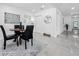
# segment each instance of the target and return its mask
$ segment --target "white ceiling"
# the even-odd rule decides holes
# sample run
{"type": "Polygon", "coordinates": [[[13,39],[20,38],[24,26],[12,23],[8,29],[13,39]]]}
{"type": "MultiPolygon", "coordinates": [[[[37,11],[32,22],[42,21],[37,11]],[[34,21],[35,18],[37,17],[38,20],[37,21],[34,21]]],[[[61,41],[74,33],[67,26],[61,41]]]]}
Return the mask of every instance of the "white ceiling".
{"type": "MultiPolygon", "coordinates": [[[[45,10],[46,9],[56,6],[54,7],[58,8],[63,14],[64,15],[70,15],[72,13],[77,13],[75,12],[79,13],[79,3],[5,3],[7,4],[3,3],[6,5],[9,5],[15,7],[25,10],[25,11],[35,13],[41,11],[43,9],[41,8],[43,4],[44,5],[45,5],[45,10]],[[72,10],[72,7],[76,8],[72,10]]],[[[44,7],[44,6],[43,6],[43,7],[44,7]]]]}
{"type": "Polygon", "coordinates": [[[78,13],[79,15],[79,3],[58,3],[54,4],[51,4],[57,7],[64,15],[68,15],[77,14],[78,13]],[[73,11],[72,8],[72,7],[74,7],[73,11]]]}

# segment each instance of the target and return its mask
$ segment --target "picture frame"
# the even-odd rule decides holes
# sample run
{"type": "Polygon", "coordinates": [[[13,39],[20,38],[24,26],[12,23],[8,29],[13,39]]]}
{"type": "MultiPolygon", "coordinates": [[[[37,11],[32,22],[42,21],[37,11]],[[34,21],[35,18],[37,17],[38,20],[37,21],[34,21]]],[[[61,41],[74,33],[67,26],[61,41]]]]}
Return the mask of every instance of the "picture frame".
{"type": "Polygon", "coordinates": [[[5,20],[3,21],[7,24],[19,24],[20,22],[20,15],[11,13],[5,12],[4,14],[4,18],[5,20]]]}

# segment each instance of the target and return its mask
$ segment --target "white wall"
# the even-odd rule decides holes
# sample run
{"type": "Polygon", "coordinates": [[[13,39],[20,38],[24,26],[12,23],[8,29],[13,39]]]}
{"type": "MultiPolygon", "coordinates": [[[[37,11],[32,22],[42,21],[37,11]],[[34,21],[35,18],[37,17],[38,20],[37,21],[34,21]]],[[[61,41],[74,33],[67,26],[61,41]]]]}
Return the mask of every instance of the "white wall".
{"type": "MultiPolygon", "coordinates": [[[[14,24],[5,24],[4,21],[4,12],[6,12],[15,14],[19,14],[20,16],[20,21],[25,22],[22,24],[27,25],[28,22],[26,20],[28,19],[24,18],[24,15],[33,15],[23,10],[21,10],[17,8],[11,6],[0,4],[0,25],[4,25],[5,29],[7,33],[7,34],[11,34],[15,32],[10,31],[10,29],[14,28],[14,24]]],[[[0,29],[0,39],[2,36],[1,32],[2,32],[0,29]]]]}
{"type": "MultiPolygon", "coordinates": [[[[62,24],[62,18],[63,18],[61,14],[61,12],[58,16],[57,13],[56,8],[49,8],[51,9],[44,10],[40,12],[35,15],[36,16],[35,19],[35,31],[41,33],[45,33],[52,34],[50,35],[55,37],[62,32],[63,32],[63,24],[62,26],[63,22],[62,24]],[[52,16],[52,22],[49,24],[44,23],[44,18],[47,14],[48,15],[52,16]],[[57,19],[57,17],[58,17],[58,18],[57,19]],[[60,23],[59,24],[59,22],[60,22],[60,23]]],[[[60,12],[59,10],[58,12],[60,12]]]]}
{"type": "Polygon", "coordinates": [[[64,31],[64,27],[63,29],[64,25],[63,20],[63,16],[60,10],[56,9],[56,25],[57,31],[55,32],[59,35],[64,31]]]}
{"type": "Polygon", "coordinates": [[[44,10],[36,14],[35,20],[35,24],[36,28],[35,26],[35,31],[41,33],[47,33],[52,35],[53,37],[55,35],[55,31],[56,25],[55,26],[56,14],[56,8],[52,8],[50,9],[44,10]],[[46,15],[48,15],[52,16],[52,22],[49,24],[44,23],[44,20],[46,15]]]}

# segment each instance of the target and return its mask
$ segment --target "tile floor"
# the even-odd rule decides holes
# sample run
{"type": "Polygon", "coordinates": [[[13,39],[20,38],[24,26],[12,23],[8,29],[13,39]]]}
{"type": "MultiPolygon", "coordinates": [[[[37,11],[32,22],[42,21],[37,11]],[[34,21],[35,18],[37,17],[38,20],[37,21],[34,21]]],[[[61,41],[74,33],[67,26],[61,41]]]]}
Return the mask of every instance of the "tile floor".
{"type": "Polygon", "coordinates": [[[65,32],[60,35],[56,37],[58,38],[43,36],[43,35],[38,33],[34,33],[34,44],[33,48],[30,44],[30,42],[26,43],[28,44],[28,47],[26,51],[24,48],[24,41],[22,41],[22,45],[18,47],[15,45],[17,44],[12,41],[8,41],[7,43],[7,47],[6,50],[3,50],[3,41],[4,40],[0,39],[0,56],[79,56],[79,37],[75,38],[73,35],[73,33],[69,32],[67,33],[65,32]]]}

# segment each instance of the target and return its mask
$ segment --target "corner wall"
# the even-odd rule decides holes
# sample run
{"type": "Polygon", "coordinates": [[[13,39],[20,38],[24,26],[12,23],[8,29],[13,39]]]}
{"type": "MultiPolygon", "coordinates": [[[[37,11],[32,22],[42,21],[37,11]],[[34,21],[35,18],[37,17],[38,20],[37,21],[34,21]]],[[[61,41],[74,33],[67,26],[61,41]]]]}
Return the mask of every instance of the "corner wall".
{"type": "Polygon", "coordinates": [[[50,35],[56,37],[57,37],[57,35],[61,34],[63,31],[63,16],[60,11],[55,8],[49,8],[51,9],[44,10],[40,12],[35,14],[35,32],[42,33],[52,34],[50,35]],[[46,15],[50,15],[52,18],[52,22],[48,24],[44,23],[44,20],[46,15]],[[58,13],[60,14],[57,14],[58,13]]]}
{"type": "Polygon", "coordinates": [[[56,30],[57,35],[60,35],[64,30],[64,18],[60,10],[56,9],[56,28],[57,32],[56,30]]]}

